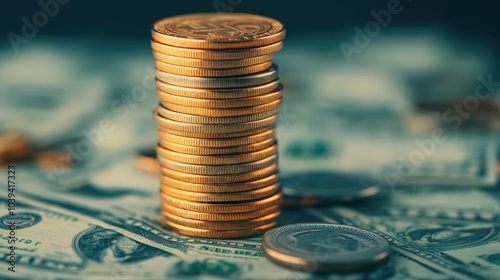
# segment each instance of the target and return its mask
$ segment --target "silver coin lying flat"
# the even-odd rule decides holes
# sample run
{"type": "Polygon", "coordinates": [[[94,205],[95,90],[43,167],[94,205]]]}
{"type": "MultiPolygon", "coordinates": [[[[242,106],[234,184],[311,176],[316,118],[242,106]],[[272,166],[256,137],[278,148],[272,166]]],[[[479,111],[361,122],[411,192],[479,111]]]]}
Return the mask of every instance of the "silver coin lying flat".
{"type": "Polygon", "coordinates": [[[354,271],[376,266],[385,263],[389,257],[390,253],[390,246],[387,240],[381,236],[370,231],[354,227],[344,225],[323,223],[304,223],[284,226],[270,230],[262,237],[262,247],[265,254],[271,260],[283,265],[298,269],[317,272],[334,271],[354,271]]]}
{"type": "Polygon", "coordinates": [[[375,195],[381,190],[375,182],[367,178],[344,174],[331,172],[311,172],[284,177],[281,181],[282,191],[285,196],[300,198],[308,198],[317,201],[317,204],[324,203],[351,202],[367,198],[375,195]]]}

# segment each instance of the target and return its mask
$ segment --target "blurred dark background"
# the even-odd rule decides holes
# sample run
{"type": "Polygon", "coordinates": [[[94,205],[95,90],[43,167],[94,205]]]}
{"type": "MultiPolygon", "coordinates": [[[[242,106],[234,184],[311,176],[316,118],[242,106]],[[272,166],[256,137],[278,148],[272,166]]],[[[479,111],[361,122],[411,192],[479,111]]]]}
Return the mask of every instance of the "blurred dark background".
{"type": "MultiPolygon", "coordinates": [[[[48,21],[47,25],[40,29],[40,34],[50,36],[79,36],[84,35],[101,36],[109,38],[137,38],[148,40],[150,36],[149,31],[151,24],[158,19],[179,14],[202,12],[212,12],[227,7],[234,12],[255,13],[275,18],[283,22],[287,29],[289,37],[304,33],[344,30],[350,30],[357,25],[364,24],[374,18],[369,14],[371,10],[385,9],[390,1],[320,1],[316,0],[300,1],[231,0],[159,1],[148,0],[138,1],[63,0],[69,3],[60,6],[60,12],[48,21]]],[[[436,25],[466,38],[480,38],[495,48],[500,47],[500,36],[498,18],[500,3],[496,1],[436,1],[402,0],[403,11],[392,19],[390,27],[404,27],[436,25]]],[[[0,28],[4,43],[9,32],[20,33],[23,23],[21,19],[25,17],[31,20],[33,14],[41,9],[37,1],[3,1],[0,5],[0,28]]]]}

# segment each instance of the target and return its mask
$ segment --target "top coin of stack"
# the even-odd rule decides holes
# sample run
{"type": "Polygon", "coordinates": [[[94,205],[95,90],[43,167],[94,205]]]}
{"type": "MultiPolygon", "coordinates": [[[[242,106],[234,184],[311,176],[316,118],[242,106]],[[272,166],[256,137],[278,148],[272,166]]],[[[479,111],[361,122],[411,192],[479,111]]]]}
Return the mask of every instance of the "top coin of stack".
{"type": "Polygon", "coordinates": [[[281,198],[277,160],[277,150],[274,129],[282,95],[282,87],[278,80],[277,67],[271,63],[273,53],[281,49],[285,31],[283,25],[278,21],[257,15],[229,14],[198,14],[179,16],[163,19],[153,24],[151,45],[154,53],[157,78],[156,83],[160,103],[154,115],[158,127],[159,141],[157,152],[161,168],[161,181],[160,196],[163,222],[173,230],[186,235],[209,238],[235,238],[261,234],[274,226],[280,213],[279,205],[281,198]]]}

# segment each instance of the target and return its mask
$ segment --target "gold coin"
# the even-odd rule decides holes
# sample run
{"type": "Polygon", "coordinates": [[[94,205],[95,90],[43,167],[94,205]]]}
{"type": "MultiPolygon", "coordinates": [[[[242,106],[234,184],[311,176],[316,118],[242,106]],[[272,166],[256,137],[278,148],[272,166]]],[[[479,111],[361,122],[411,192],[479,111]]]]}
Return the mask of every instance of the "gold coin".
{"type": "Polygon", "coordinates": [[[216,89],[194,88],[182,87],[169,84],[163,82],[159,80],[156,80],[156,87],[158,91],[165,92],[172,95],[181,96],[192,98],[213,99],[224,99],[245,98],[255,96],[257,96],[275,91],[280,85],[278,80],[272,81],[268,83],[252,87],[236,88],[216,89]]]}
{"type": "Polygon", "coordinates": [[[156,75],[157,79],[165,83],[178,86],[192,88],[218,89],[223,88],[240,88],[257,86],[269,83],[278,79],[278,75],[277,66],[274,65],[266,71],[254,74],[230,77],[196,77],[180,75],[170,73],[158,70],[156,70],[156,75]]]}
{"type": "Polygon", "coordinates": [[[258,151],[249,153],[238,154],[218,155],[198,155],[186,154],[180,153],[165,149],[160,146],[157,147],[158,158],[161,158],[178,162],[190,164],[213,165],[219,165],[238,164],[252,162],[266,158],[276,154],[277,153],[277,149],[276,145],[274,145],[258,151]]]}
{"type": "Polygon", "coordinates": [[[160,165],[176,171],[187,173],[203,175],[226,175],[233,174],[246,173],[259,170],[277,163],[278,159],[277,155],[275,153],[271,156],[257,161],[239,164],[217,165],[199,165],[182,163],[175,161],[163,158],[158,158],[160,165]]]}
{"type": "Polygon", "coordinates": [[[164,62],[169,64],[188,67],[203,68],[221,69],[222,68],[235,68],[248,66],[263,63],[272,60],[273,55],[271,54],[254,57],[232,60],[208,60],[200,59],[186,58],[164,54],[159,52],[153,51],[153,55],[156,60],[164,62]]]}
{"type": "Polygon", "coordinates": [[[234,203],[206,203],[187,201],[181,199],[175,198],[164,193],[160,192],[161,201],[166,204],[171,205],[178,208],[185,209],[191,211],[207,213],[235,213],[255,211],[261,209],[276,205],[279,205],[281,197],[281,193],[277,193],[269,197],[257,200],[244,202],[234,203]]]}
{"type": "Polygon", "coordinates": [[[255,219],[281,211],[279,205],[276,205],[254,211],[238,213],[206,213],[191,211],[175,207],[170,205],[162,204],[161,207],[162,209],[162,213],[170,213],[180,217],[197,220],[210,221],[239,221],[255,219]]]}
{"type": "Polygon", "coordinates": [[[239,137],[250,136],[262,133],[271,129],[274,129],[274,125],[269,126],[261,128],[242,132],[228,133],[209,134],[205,133],[194,133],[181,131],[177,130],[165,129],[162,127],[158,127],[159,131],[163,131],[164,133],[187,137],[200,138],[210,139],[217,138],[235,138],[239,137]]]}
{"type": "Polygon", "coordinates": [[[173,95],[158,90],[157,94],[162,103],[171,103],[186,106],[196,107],[213,108],[225,108],[242,107],[255,106],[265,104],[276,100],[282,97],[282,87],[273,92],[253,97],[234,99],[208,99],[190,98],[173,95]]]}
{"type": "Polygon", "coordinates": [[[277,113],[279,110],[274,110],[258,114],[248,115],[244,116],[226,117],[207,117],[180,113],[173,111],[167,109],[159,105],[157,108],[158,115],[165,118],[180,122],[188,123],[201,124],[227,124],[240,123],[254,121],[263,119],[271,116],[277,113]]]}
{"type": "Polygon", "coordinates": [[[278,118],[277,115],[274,115],[264,119],[249,122],[228,124],[197,124],[181,122],[176,121],[160,117],[159,114],[155,114],[155,118],[159,127],[161,127],[161,129],[174,130],[192,133],[209,134],[215,134],[238,133],[247,131],[251,131],[265,127],[271,126],[275,124],[278,118]]]}
{"type": "Polygon", "coordinates": [[[281,106],[282,98],[278,99],[262,105],[254,106],[243,107],[233,108],[205,108],[184,106],[170,103],[163,103],[162,105],[166,108],[177,112],[196,115],[203,116],[225,117],[232,116],[237,116],[248,115],[266,112],[277,109],[281,106]]]}
{"type": "Polygon", "coordinates": [[[168,186],[168,188],[175,188],[181,190],[193,192],[224,193],[236,192],[249,191],[266,187],[275,183],[278,182],[279,178],[278,172],[264,178],[251,181],[235,183],[215,184],[211,184],[207,183],[201,184],[191,183],[178,180],[165,176],[160,176],[161,182],[161,188],[162,190],[168,186]]]}
{"type": "Polygon", "coordinates": [[[205,147],[187,146],[165,141],[161,143],[162,147],[172,151],[181,153],[185,154],[198,155],[216,155],[233,154],[237,154],[253,152],[261,150],[271,146],[277,142],[272,138],[271,138],[264,141],[246,145],[238,146],[225,147],[215,148],[205,147]]]}
{"type": "Polygon", "coordinates": [[[163,219],[167,220],[173,223],[188,227],[199,229],[220,230],[232,230],[249,229],[265,225],[275,221],[279,218],[280,212],[278,211],[265,216],[254,219],[249,220],[233,221],[214,221],[198,220],[190,219],[178,216],[168,212],[162,212],[163,219]]]}
{"type": "Polygon", "coordinates": [[[183,226],[172,222],[162,217],[162,221],[171,229],[175,232],[184,235],[202,238],[208,238],[223,239],[248,237],[258,235],[262,235],[270,229],[276,226],[277,222],[271,222],[265,225],[253,228],[237,230],[216,230],[200,229],[183,226]]]}
{"type": "Polygon", "coordinates": [[[202,14],[196,14],[176,16],[163,19],[153,23],[152,34],[153,39],[164,44],[186,48],[211,49],[221,49],[244,48],[267,45],[283,40],[285,36],[285,29],[281,23],[273,19],[261,16],[249,14],[231,13],[206,13],[202,14]]]}
{"type": "Polygon", "coordinates": [[[254,200],[263,198],[268,197],[278,192],[280,188],[279,182],[259,189],[248,191],[239,192],[223,193],[200,193],[192,191],[186,191],[177,189],[173,187],[162,185],[161,190],[164,194],[180,199],[189,201],[200,202],[240,202],[254,200]]]}
{"type": "Polygon", "coordinates": [[[272,66],[272,62],[270,61],[259,64],[248,66],[236,68],[213,69],[211,68],[197,68],[174,65],[159,61],[155,61],[155,65],[157,70],[163,71],[174,74],[199,77],[221,77],[238,76],[251,74],[260,72],[264,71],[272,66]]]}
{"type": "Polygon", "coordinates": [[[250,181],[260,180],[278,172],[278,164],[273,164],[264,168],[249,172],[237,174],[227,174],[222,176],[218,175],[208,175],[192,174],[184,172],[181,172],[164,167],[161,167],[161,179],[168,177],[174,179],[189,183],[202,184],[224,184],[247,183],[250,181]]]}
{"type": "Polygon", "coordinates": [[[255,57],[272,54],[282,49],[283,45],[281,41],[276,43],[260,47],[240,49],[222,50],[209,50],[197,49],[181,48],[167,45],[154,41],[151,41],[151,46],[154,51],[164,54],[178,57],[208,60],[236,60],[255,57]]]}
{"type": "Polygon", "coordinates": [[[275,129],[269,129],[261,133],[244,137],[229,138],[211,139],[206,139],[189,137],[185,137],[167,133],[160,130],[158,132],[160,145],[164,143],[169,142],[190,146],[205,147],[227,147],[245,145],[251,144],[264,141],[275,137],[275,129]]]}

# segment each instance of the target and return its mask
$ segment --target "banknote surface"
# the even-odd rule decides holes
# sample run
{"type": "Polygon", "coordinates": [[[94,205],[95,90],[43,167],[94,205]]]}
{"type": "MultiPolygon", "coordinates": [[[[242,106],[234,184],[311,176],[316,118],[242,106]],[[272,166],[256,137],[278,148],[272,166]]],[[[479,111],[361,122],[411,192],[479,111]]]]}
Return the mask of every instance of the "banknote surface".
{"type": "MultiPolygon", "coordinates": [[[[158,176],[137,169],[136,158],[138,149],[155,147],[157,136],[152,114],[158,102],[154,92],[154,69],[148,47],[130,44],[111,54],[97,51],[86,40],[76,41],[62,48],[60,42],[48,40],[43,44],[34,45],[12,59],[8,49],[0,53],[0,127],[2,131],[19,130],[39,148],[49,147],[73,159],[73,165],[67,167],[56,164],[42,167],[34,161],[16,163],[17,173],[17,255],[16,274],[8,270],[9,249],[8,237],[7,172],[0,173],[0,278],[35,279],[496,279],[500,273],[500,239],[499,232],[500,194],[496,189],[496,138],[485,132],[471,134],[466,131],[443,130],[445,141],[429,144],[432,134],[407,131],[402,121],[411,104],[408,97],[412,89],[391,70],[415,79],[428,69],[406,69],[396,61],[387,60],[383,70],[366,67],[334,67],[338,61],[327,51],[312,52],[298,40],[288,42],[289,48],[276,55],[286,89],[277,128],[280,159],[280,172],[284,178],[293,174],[307,174],[312,171],[358,173],[377,177],[383,191],[377,196],[358,204],[285,209],[279,224],[310,222],[342,223],[372,230],[387,238],[393,247],[388,264],[376,269],[345,274],[313,274],[276,265],[263,256],[259,237],[234,240],[218,240],[187,237],[173,233],[159,221],[158,176]],[[424,154],[423,161],[413,162],[411,154],[424,154]],[[359,86],[369,81],[370,87],[359,86]],[[339,86],[332,89],[331,82],[339,86]]],[[[376,59],[367,52],[365,60],[376,59]]]]}

